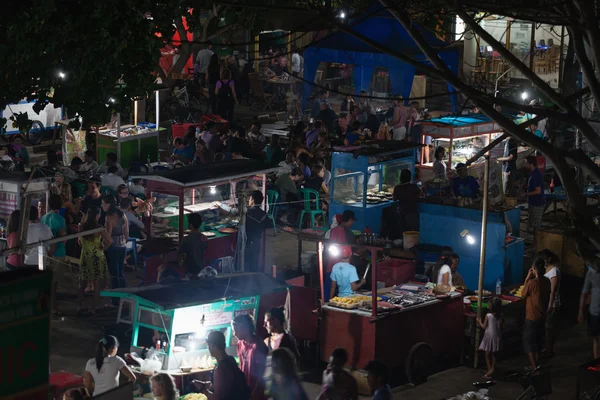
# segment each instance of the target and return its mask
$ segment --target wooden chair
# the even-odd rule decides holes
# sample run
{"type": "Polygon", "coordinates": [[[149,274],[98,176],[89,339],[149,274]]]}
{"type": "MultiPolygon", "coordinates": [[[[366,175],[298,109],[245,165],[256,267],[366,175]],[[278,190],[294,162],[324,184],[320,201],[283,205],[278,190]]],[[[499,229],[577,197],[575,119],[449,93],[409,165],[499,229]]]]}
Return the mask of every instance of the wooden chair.
{"type": "Polygon", "coordinates": [[[275,96],[272,94],[265,93],[263,89],[262,84],[259,73],[253,72],[255,73],[249,73],[248,75],[253,102],[251,103],[250,108],[252,108],[256,105],[263,105],[262,110],[271,109],[271,104],[275,96]]]}

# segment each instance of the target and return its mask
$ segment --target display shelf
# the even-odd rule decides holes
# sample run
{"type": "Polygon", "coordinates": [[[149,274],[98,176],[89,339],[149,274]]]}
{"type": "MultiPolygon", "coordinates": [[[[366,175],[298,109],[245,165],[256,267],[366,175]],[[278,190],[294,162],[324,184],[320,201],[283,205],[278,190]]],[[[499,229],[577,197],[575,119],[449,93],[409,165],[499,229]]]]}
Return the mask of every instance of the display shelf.
{"type": "Polygon", "coordinates": [[[392,141],[382,141],[380,142],[368,142],[360,147],[356,147],[346,150],[342,147],[337,147],[332,157],[332,173],[333,177],[330,186],[330,218],[333,219],[336,214],[341,214],[346,210],[352,210],[357,218],[353,228],[361,231],[367,226],[375,233],[379,232],[381,224],[381,209],[391,205],[390,197],[394,186],[399,184],[400,173],[403,169],[407,169],[414,173],[415,150],[418,145],[405,144],[392,141]],[[369,196],[382,201],[375,203],[366,202],[369,196]],[[349,199],[353,199],[357,202],[353,204],[343,203],[349,199]]]}

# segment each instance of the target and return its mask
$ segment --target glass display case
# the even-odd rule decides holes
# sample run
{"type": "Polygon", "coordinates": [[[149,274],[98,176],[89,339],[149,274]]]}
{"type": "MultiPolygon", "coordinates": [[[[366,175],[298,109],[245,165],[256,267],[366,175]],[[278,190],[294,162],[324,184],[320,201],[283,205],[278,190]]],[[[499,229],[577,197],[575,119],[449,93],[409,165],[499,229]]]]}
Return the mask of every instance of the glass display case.
{"type": "MultiPolygon", "coordinates": [[[[444,160],[451,169],[454,169],[458,163],[464,163],[503,132],[499,125],[488,117],[482,114],[473,114],[464,116],[449,116],[434,118],[421,122],[423,135],[423,139],[428,136],[431,137],[431,144],[435,150],[438,146],[446,149],[444,160]]],[[[424,163],[423,153],[418,168],[432,168],[434,157],[430,157],[430,163],[424,163]]]]}
{"type": "Polygon", "coordinates": [[[240,192],[245,191],[248,197],[252,190],[260,190],[266,200],[266,175],[273,170],[243,162],[238,166],[243,169],[228,172],[229,166],[218,171],[212,166],[189,167],[136,176],[131,179],[146,179],[146,198],[156,198],[153,212],[149,224],[150,237],[157,238],[169,238],[176,242],[180,240],[188,229],[186,214],[197,213],[203,215],[204,223],[201,229],[209,239],[229,235],[235,232],[240,219],[232,215],[228,215],[219,208],[215,206],[215,202],[223,203],[231,206],[237,206],[236,202],[240,192]]]}
{"type": "Polygon", "coordinates": [[[358,220],[353,224],[353,229],[362,231],[367,225],[375,233],[379,232],[381,221],[381,210],[392,203],[392,195],[394,187],[400,183],[400,174],[402,170],[407,169],[414,175],[415,146],[396,143],[389,148],[365,148],[358,151],[345,151],[341,148],[334,152],[332,158],[332,178],[330,190],[330,221],[338,214],[342,214],[344,210],[353,210],[358,220]]]}

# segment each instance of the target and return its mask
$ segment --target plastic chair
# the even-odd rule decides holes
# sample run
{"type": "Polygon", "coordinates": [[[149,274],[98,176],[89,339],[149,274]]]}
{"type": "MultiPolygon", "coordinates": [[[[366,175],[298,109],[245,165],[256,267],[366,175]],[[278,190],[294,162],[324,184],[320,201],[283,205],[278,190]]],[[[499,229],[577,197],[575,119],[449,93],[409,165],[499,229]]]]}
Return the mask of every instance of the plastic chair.
{"type": "Polygon", "coordinates": [[[100,189],[100,193],[103,195],[111,195],[117,197],[117,192],[113,189],[111,187],[105,186],[101,186],[100,189]]]}
{"type": "Polygon", "coordinates": [[[134,271],[138,272],[137,271],[138,263],[137,242],[137,238],[130,237],[126,246],[126,254],[133,253],[134,267],[134,271]],[[131,243],[131,249],[129,244],[129,243],[131,243]]]}
{"type": "Polygon", "coordinates": [[[276,235],[276,225],[275,216],[276,204],[278,200],[279,196],[278,192],[274,190],[267,190],[267,214],[268,218],[272,220],[274,232],[274,235],[276,235]]]}
{"type": "Polygon", "coordinates": [[[320,209],[319,198],[319,192],[312,189],[299,189],[298,192],[300,197],[304,202],[304,208],[300,216],[299,227],[300,231],[302,228],[302,224],[305,214],[310,214],[311,218],[311,228],[315,230],[315,215],[322,215],[324,221],[325,219],[325,214],[324,210],[320,209]]]}

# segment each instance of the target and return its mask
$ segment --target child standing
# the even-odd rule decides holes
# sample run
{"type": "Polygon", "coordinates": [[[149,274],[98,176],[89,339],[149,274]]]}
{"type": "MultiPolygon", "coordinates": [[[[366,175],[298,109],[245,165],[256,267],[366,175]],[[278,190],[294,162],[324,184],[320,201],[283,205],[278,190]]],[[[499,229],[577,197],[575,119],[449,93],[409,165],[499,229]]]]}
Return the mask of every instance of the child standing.
{"type": "Polygon", "coordinates": [[[484,351],[488,370],[484,377],[487,379],[491,379],[495,369],[496,362],[496,358],[495,354],[501,349],[502,342],[501,329],[503,321],[502,318],[502,302],[500,298],[494,298],[491,303],[491,312],[487,314],[483,323],[479,318],[477,321],[481,328],[485,330],[484,336],[479,346],[479,350],[484,351]]]}

